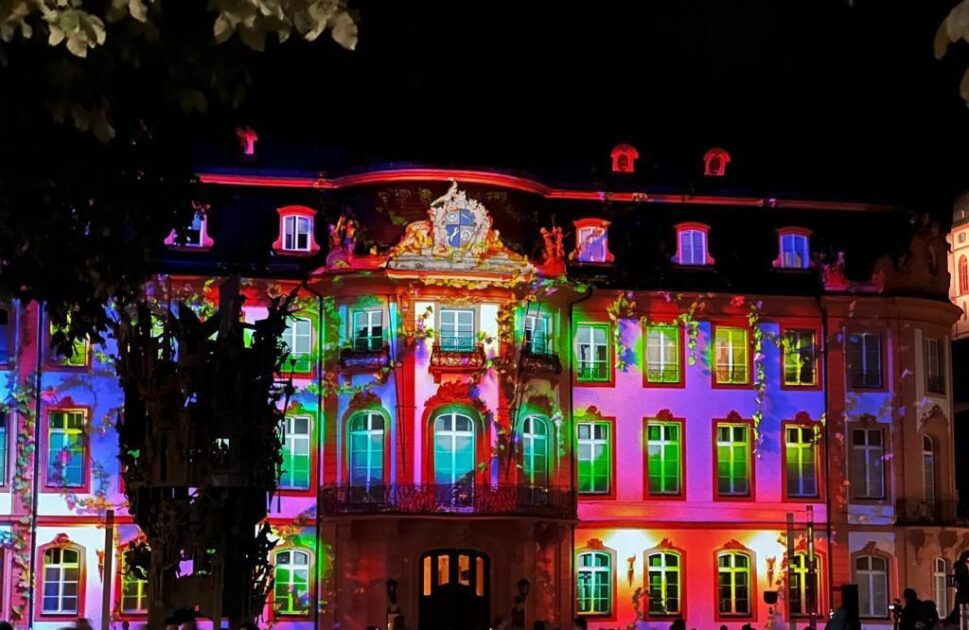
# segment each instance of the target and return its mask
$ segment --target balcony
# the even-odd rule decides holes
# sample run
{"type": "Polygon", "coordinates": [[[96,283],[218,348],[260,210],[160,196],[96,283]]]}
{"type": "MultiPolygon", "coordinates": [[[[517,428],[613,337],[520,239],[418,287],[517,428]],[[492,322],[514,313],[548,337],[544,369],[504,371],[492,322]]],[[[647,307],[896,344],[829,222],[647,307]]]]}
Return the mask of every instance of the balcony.
{"type": "Polygon", "coordinates": [[[520,486],[485,486],[469,484],[430,484],[418,485],[404,484],[373,486],[369,488],[342,485],[321,487],[320,503],[323,516],[381,514],[414,515],[462,514],[480,516],[516,516],[571,520],[576,518],[576,493],[569,488],[547,488],[520,486]]]}
{"type": "Polygon", "coordinates": [[[441,343],[435,343],[432,348],[429,370],[438,380],[442,372],[465,373],[480,371],[485,366],[486,360],[483,344],[466,343],[463,339],[458,343],[449,338],[442,338],[441,343]]]}
{"type": "Polygon", "coordinates": [[[355,339],[351,347],[341,349],[339,361],[342,369],[349,370],[372,371],[382,369],[390,364],[389,349],[383,344],[381,339],[355,339]]]}
{"type": "Polygon", "coordinates": [[[969,517],[964,506],[960,506],[956,500],[938,500],[934,501],[903,499],[899,499],[896,503],[896,525],[903,526],[937,526],[961,524],[969,521],[969,517]]]}
{"type": "Polygon", "coordinates": [[[538,353],[532,351],[526,348],[521,354],[520,360],[521,370],[526,373],[533,374],[542,374],[557,375],[561,373],[562,369],[561,363],[559,358],[556,354],[538,353]]]}

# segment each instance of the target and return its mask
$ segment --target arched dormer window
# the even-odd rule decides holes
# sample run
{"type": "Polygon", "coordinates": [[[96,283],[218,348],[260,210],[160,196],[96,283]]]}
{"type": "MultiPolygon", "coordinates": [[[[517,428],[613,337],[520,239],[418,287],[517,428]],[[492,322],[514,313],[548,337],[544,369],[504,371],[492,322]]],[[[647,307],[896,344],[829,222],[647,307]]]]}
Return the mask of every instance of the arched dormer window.
{"type": "Polygon", "coordinates": [[[632,146],[628,144],[620,144],[613,148],[611,154],[612,168],[612,172],[617,173],[630,174],[635,172],[635,162],[639,157],[638,151],[632,146]]]}
{"type": "Polygon", "coordinates": [[[726,167],[731,161],[731,156],[727,151],[721,148],[712,148],[706,152],[703,158],[704,164],[704,175],[708,177],[723,177],[726,173],[726,167]]]}
{"type": "Polygon", "coordinates": [[[810,239],[811,231],[804,228],[794,227],[786,227],[778,230],[778,256],[773,262],[773,268],[792,269],[808,269],[812,264],[810,258],[810,239]]]}
{"type": "Polygon", "coordinates": [[[315,240],[315,221],[316,210],[303,206],[284,206],[277,210],[279,217],[279,231],[278,236],[272,247],[277,252],[285,254],[302,255],[313,254],[319,251],[320,247],[315,240]]]}
{"type": "Polygon", "coordinates": [[[580,263],[612,263],[615,259],[609,249],[608,236],[609,221],[598,218],[587,218],[574,221],[576,236],[575,250],[571,253],[570,258],[580,263]]]}
{"type": "Polygon", "coordinates": [[[41,569],[38,576],[41,581],[39,609],[42,616],[61,617],[82,617],[85,596],[84,581],[84,548],[70,541],[66,534],[59,534],[53,542],[40,548],[41,569]]]}
{"type": "Polygon", "coordinates": [[[180,237],[177,231],[173,229],[164,242],[165,246],[175,249],[181,249],[202,250],[210,248],[214,243],[208,232],[207,206],[196,205],[196,209],[189,224],[180,237]]]}
{"type": "Polygon", "coordinates": [[[677,252],[672,259],[674,263],[686,266],[712,266],[715,261],[709,254],[708,241],[709,226],[699,223],[682,223],[675,226],[677,241],[677,252]]]}

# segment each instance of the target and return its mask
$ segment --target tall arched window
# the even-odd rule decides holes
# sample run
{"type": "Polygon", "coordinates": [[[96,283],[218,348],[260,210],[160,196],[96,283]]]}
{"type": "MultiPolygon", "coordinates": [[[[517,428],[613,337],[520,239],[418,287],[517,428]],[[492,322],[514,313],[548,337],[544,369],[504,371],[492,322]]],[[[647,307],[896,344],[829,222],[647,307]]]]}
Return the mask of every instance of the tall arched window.
{"type": "Polygon", "coordinates": [[[682,614],[682,559],[680,553],[669,550],[658,550],[653,552],[646,552],[646,573],[649,602],[649,614],[654,616],[677,615],[682,614]]]}
{"type": "Polygon", "coordinates": [[[284,549],[275,553],[274,573],[275,575],[274,588],[273,611],[278,615],[307,615],[310,611],[310,554],[306,551],[298,549],[284,549]]]}
{"type": "Polygon", "coordinates": [[[888,603],[888,564],[886,559],[880,556],[868,555],[863,555],[855,558],[854,565],[854,579],[859,588],[859,609],[861,617],[887,617],[889,612],[888,603]]]}
{"type": "Polygon", "coordinates": [[[456,412],[448,412],[437,416],[434,422],[434,480],[436,484],[449,485],[473,482],[475,434],[474,421],[467,415],[456,412]]]}
{"type": "Polygon", "coordinates": [[[522,427],[523,457],[523,467],[528,486],[536,487],[547,487],[549,478],[548,463],[548,451],[549,441],[548,424],[546,419],[540,416],[533,415],[524,418],[522,427]]]}
{"type": "Polygon", "coordinates": [[[816,570],[812,573],[809,559],[807,553],[796,553],[790,558],[789,565],[791,587],[790,610],[793,615],[806,615],[811,612],[817,612],[818,574],[816,570]]]}
{"type": "Polygon", "coordinates": [[[381,413],[374,411],[360,411],[351,416],[348,425],[349,455],[349,482],[352,487],[368,489],[372,487],[384,485],[385,418],[381,413]]]}
{"type": "Polygon", "coordinates": [[[933,599],[936,603],[938,611],[942,614],[946,614],[949,609],[949,591],[947,583],[948,563],[946,559],[941,557],[937,557],[933,559],[933,599]]]}
{"type": "Polygon", "coordinates": [[[613,566],[611,553],[603,551],[589,551],[578,554],[576,566],[577,574],[577,610],[578,614],[605,615],[612,613],[613,566]]]}
{"type": "Polygon", "coordinates": [[[959,258],[959,294],[964,295],[969,289],[969,263],[964,255],[959,258]]]}
{"type": "Polygon", "coordinates": [[[750,616],[752,609],[752,559],[748,553],[733,551],[724,551],[717,554],[718,575],[719,613],[724,616],[750,616]]]}
{"type": "Polygon", "coordinates": [[[935,472],[935,453],[933,440],[929,435],[924,435],[922,440],[923,444],[922,454],[923,470],[923,483],[924,497],[927,502],[934,502],[936,493],[935,472]]]}
{"type": "Polygon", "coordinates": [[[83,548],[75,545],[58,545],[49,547],[43,552],[42,581],[42,613],[46,615],[80,615],[81,583],[83,556],[83,548]]]}

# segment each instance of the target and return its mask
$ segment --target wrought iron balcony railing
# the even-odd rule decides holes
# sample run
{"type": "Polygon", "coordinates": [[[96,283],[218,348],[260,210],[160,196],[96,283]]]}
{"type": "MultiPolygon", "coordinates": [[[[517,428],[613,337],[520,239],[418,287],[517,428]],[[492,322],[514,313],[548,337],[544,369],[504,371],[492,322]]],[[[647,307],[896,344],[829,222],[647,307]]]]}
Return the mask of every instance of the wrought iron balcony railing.
{"type": "Polygon", "coordinates": [[[557,375],[561,373],[562,369],[561,363],[559,357],[553,353],[535,353],[526,348],[521,354],[520,361],[522,371],[527,373],[550,374],[557,375]]]}
{"type": "Polygon", "coordinates": [[[390,359],[389,350],[385,345],[377,348],[371,349],[343,348],[340,352],[340,365],[343,369],[350,370],[376,370],[390,365],[390,359]]]}
{"type": "Polygon", "coordinates": [[[959,502],[954,500],[937,500],[931,501],[925,500],[899,499],[896,503],[896,525],[951,525],[969,522],[969,517],[964,506],[960,506],[959,502]]]}
{"type": "Polygon", "coordinates": [[[560,519],[576,519],[576,494],[572,489],[519,486],[494,486],[463,483],[459,484],[425,484],[421,485],[403,484],[369,486],[329,485],[320,489],[320,506],[324,516],[363,514],[389,514],[412,515],[448,513],[495,516],[525,516],[560,519]]]}

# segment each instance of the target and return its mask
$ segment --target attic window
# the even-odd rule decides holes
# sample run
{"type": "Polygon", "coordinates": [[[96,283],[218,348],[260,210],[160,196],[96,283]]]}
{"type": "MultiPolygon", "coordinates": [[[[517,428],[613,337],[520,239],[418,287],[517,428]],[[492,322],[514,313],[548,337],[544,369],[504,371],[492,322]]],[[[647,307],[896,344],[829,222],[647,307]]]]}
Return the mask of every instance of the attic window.
{"type": "Polygon", "coordinates": [[[179,235],[177,230],[173,230],[165,240],[165,245],[174,248],[181,248],[202,249],[211,247],[214,243],[213,239],[208,236],[207,217],[205,209],[201,207],[196,209],[191,221],[184,231],[182,236],[179,235]]]}
{"type": "Polygon", "coordinates": [[[714,259],[709,255],[708,246],[708,238],[709,226],[699,223],[683,223],[675,226],[677,237],[677,252],[672,259],[674,263],[686,266],[710,266],[714,265],[714,259]]]}
{"type": "Polygon", "coordinates": [[[314,238],[314,221],[316,210],[303,206],[285,206],[277,210],[279,217],[279,231],[277,239],[273,244],[273,249],[278,252],[293,254],[314,254],[320,249],[314,238]]]}
{"type": "Polygon", "coordinates": [[[614,258],[608,247],[608,228],[611,222],[598,218],[587,218],[574,221],[574,225],[576,229],[576,240],[575,249],[569,258],[581,263],[612,263],[614,258]]]}
{"type": "Polygon", "coordinates": [[[779,245],[778,258],[773,261],[773,268],[794,269],[806,269],[811,266],[810,255],[810,237],[811,231],[801,227],[786,227],[778,230],[779,245]]]}
{"type": "Polygon", "coordinates": [[[639,158],[638,151],[632,146],[628,144],[620,144],[613,148],[611,153],[612,167],[612,172],[630,174],[635,172],[635,160],[639,158]]]}
{"type": "Polygon", "coordinates": [[[726,173],[726,167],[731,161],[731,156],[726,150],[719,148],[712,148],[706,152],[703,158],[704,164],[704,175],[710,177],[723,177],[726,173]]]}

